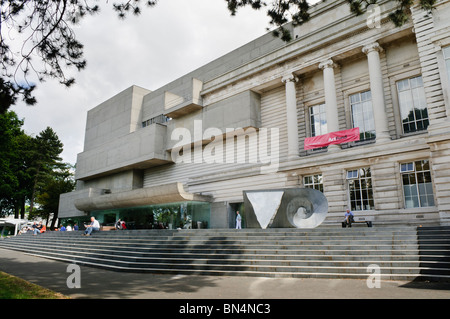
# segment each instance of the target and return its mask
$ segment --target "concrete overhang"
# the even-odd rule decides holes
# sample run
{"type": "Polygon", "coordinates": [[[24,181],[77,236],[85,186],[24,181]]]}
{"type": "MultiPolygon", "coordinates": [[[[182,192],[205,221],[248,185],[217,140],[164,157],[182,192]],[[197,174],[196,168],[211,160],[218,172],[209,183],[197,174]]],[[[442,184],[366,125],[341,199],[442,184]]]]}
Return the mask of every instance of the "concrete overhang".
{"type": "Polygon", "coordinates": [[[166,150],[171,152],[175,145],[180,146],[197,143],[208,144],[211,140],[211,136],[203,136],[206,129],[213,128],[219,130],[223,133],[230,132],[236,132],[237,136],[242,129],[253,128],[256,130],[261,127],[261,98],[259,94],[249,90],[247,90],[207,106],[201,112],[193,113],[175,121],[170,121],[167,125],[166,150]],[[180,128],[185,129],[190,132],[190,136],[181,141],[176,139],[180,136],[172,136],[174,131],[180,128]],[[200,136],[195,133],[201,131],[200,136]],[[185,144],[181,145],[180,142],[185,142],[185,144]],[[195,124],[200,123],[201,127],[195,124]]]}
{"type": "Polygon", "coordinates": [[[92,211],[123,208],[138,207],[152,205],[171,203],[191,201],[208,202],[213,201],[211,197],[193,193],[190,193],[185,191],[182,183],[173,183],[147,188],[142,188],[134,190],[109,194],[99,195],[92,197],[88,197],[76,199],[74,202],[75,207],[81,211],[92,211]]]}
{"type": "Polygon", "coordinates": [[[203,87],[203,82],[197,79],[193,78],[183,86],[186,86],[184,91],[185,93],[181,95],[166,91],[164,98],[164,107],[165,111],[164,115],[171,118],[178,118],[202,109],[203,107],[203,103],[202,98],[200,93],[203,87]]]}
{"type": "Polygon", "coordinates": [[[145,169],[156,166],[172,163],[172,160],[165,150],[166,146],[167,126],[160,124],[153,124],[149,126],[103,144],[93,149],[78,154],[76,176],[76,180],[87,180],[120,172],[135,169],[145,169]]]}
{"type": "Polygon", "coordinates": [[[165,116],[176,119],[187,115],[200,110],[203,109],[202,103],[200,101],[196,100],[188,100],[172,108],[164,113],[165,116]]]}

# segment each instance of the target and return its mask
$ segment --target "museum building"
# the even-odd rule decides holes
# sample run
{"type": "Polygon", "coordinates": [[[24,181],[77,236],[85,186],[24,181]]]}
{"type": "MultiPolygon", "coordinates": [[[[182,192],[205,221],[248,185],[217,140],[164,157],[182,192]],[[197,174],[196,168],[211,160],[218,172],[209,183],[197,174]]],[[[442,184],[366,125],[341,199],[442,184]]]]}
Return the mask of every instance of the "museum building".
{"type": "Polygon", "coordinates": [[[351,209],[359,218],[373,221],[373,225],[442,225],[450,222],[450,7],[450,1],[437,1],[431,15],[416,5],[412,7],[410,20],[401,27],[395,27],[388,17],[395,1],[383,1],[364,15],[354,16],[345,1],[329,0],[312,6],[310,21],[299,27],[287,26],[293,35],[293,41],[285,43],[269,33],[154,91],[133,86],[88,111],[83,152],[78,155],[76,170],[77,187],[74,192],[60,195],[59,217],[65,222],[82,221],[93,215],[104,225],[112,224],[121,217],[133,228],[234,228],[237,210],[242,213],[245,228],[244,191],[311,188],[322,191],[328,202],[328,212],[324,225],[339,225],[346,209],[351,209]],[[359,140],[310,149],[306,142],[309,138],[359,128],[359,140]]]}

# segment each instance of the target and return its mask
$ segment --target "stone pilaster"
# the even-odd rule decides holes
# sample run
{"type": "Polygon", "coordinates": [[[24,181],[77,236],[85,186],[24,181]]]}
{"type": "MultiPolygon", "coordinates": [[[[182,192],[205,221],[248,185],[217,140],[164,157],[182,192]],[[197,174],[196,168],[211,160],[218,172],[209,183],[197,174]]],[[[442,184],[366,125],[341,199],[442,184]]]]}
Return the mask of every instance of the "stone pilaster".
{"type": "Polygon", "coordinates": [[[376,41],[363,47],[362,51],[366,54],[368,59],[370,83],[372,99],[372,102],[376,133],[376,138],[377,142],[390,140],[389,129],[384,92],[381,64],[379,54],[382,50],[381,46],[376,41]]]}
{"type": "Polygon", "coordinates": [[[292,74],[288,74],[281,79],[285,83],[286,91],[286,111],[288,146],[288,158],[295,158],[299,156],[299,145],[298,134],[297,111],[296,90],[295,85],[298,80],[299,79],[292,74]]]}
{"type": "Polygon", "coordinates": [[[330,59],[319,64],[319,69],[323,70],[324,82],[324,88],[326,108],[327,125],[329,133],[339,131],[338,111],[337,104],[336,90],[335,81],[334,69],[337,65],[330,59]]]}

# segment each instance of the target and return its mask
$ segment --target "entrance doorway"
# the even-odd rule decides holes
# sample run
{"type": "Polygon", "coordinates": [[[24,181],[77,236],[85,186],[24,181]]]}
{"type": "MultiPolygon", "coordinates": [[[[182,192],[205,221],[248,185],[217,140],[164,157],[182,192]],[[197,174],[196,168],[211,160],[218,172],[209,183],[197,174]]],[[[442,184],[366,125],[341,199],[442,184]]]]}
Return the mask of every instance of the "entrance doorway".
{"type": "Polygon", "coordinates": [[[243,201],[238,203],[229,203],[228,216],[228,224],[229,228],[234,229],[236,226],[236,213],[238,210],[242,218],[241,224],[242,228],[246,228],[245,217],[244,205],[243,201]]]}

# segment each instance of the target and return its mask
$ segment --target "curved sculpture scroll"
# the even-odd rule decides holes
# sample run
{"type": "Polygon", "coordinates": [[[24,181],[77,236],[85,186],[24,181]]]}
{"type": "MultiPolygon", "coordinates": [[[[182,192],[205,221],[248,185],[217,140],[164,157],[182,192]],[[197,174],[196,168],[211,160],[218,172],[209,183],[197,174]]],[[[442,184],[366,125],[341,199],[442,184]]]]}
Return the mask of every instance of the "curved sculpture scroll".
{"type": "Polygon", "coordinates": [[[328,211],[328,201],[321,191],[308,188],[293,188],[291,189],[265,190],[251,191],[244,191],[244,201],[246,224],[248,228],[314,228],[320,225],[326,218],[328,211]]]}

